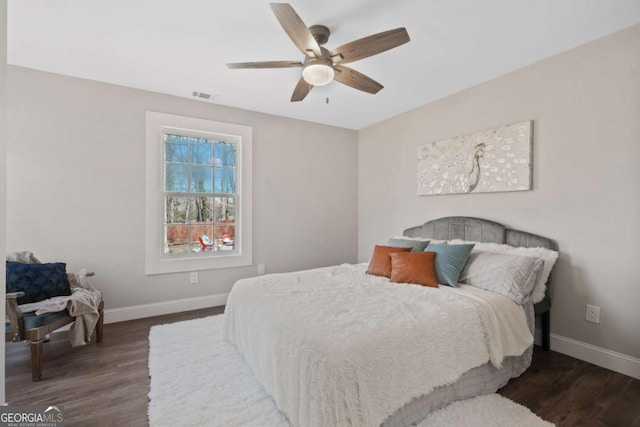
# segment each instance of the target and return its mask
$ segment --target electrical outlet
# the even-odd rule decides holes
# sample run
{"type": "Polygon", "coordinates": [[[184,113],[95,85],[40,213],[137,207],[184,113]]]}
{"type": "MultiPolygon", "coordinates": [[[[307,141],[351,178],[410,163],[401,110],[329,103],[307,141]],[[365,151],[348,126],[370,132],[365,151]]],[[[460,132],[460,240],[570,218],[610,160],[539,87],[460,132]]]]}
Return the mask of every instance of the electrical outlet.
{"type": "Polygon", "coordinates": [[[599,324],[600,322],[600,307],[587,304],[586,307],[586,320],[593,323],[599,324]]]}
{"type": "Polygon", "coordinates": [[[258,264],[257,267],[257,274],[260,275],[264,275],[265,273],[265,264],[258,264]]]}
{"type": "Polygon", "coordinates": [[[199,281],[199,277],[198,272],[190,272],[190,283],[193,284],[197,284],[199,281]]]}

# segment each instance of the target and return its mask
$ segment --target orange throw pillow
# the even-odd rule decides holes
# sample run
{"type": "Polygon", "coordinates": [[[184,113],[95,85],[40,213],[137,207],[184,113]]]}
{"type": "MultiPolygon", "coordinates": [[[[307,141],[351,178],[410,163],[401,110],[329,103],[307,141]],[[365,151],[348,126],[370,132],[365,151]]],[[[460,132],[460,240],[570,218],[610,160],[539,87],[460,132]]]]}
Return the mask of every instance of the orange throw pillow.
{"type": "Polygon", "coordinates": [[[417,284],[430,287],[438,287],[435,269],[435,262],[436,252],[415,252],[413,253],[390,253],[391,263],[391,274],[390,281],[397,283],[408,283],[417,284]]]}
{"type": "Polygon", "coordinates": [[[410,247],[396,247],[376,245],[366,273],[371,275],[389,277],[391,276],[391,262],[390,253],[408,252],[412,251],[410,247]]]}

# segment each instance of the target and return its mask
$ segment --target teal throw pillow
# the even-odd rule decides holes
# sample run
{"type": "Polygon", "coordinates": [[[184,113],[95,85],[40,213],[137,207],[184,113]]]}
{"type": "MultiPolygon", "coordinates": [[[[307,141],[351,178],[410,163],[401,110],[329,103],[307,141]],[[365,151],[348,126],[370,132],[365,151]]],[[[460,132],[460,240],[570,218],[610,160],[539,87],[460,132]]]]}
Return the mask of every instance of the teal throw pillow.
{"type": "Polygon", "coordinates": [[[387,246],[396,247],[410,247],[412,252],[423,252],[429,243],[429,240],[417,240],[409,239],[393,238],[388,240],[387,246]]]}
{"type": "Polygon", "coordinates": [[[458,283],[461,273],[470,254],[475,244],[444,245],[435,245],[429,244],[424,251],[436,252],[435,263],[435,268],[437,279],[439,284],[445,284],[454,287],[458,287],[458,283]]]}

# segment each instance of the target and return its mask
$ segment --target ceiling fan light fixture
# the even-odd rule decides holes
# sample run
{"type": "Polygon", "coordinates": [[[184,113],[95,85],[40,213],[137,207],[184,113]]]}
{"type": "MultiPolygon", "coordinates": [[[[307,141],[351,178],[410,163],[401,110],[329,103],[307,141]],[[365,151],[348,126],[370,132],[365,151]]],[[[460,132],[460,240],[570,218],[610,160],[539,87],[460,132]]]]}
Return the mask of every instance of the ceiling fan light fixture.
{"type": "Polygon", "coordinates": [[[335,73],[333,66],[323,62],[315,61],[310,61],[303,67],[302,76],[307,83],[314,86],[323,86],[333,81],[335,73]]]}
{"type": "Polygon", "coordinates": [[[406,28],[402,27],[378,33],[349,42],[330,51],[322,46],[328,41],[330,34],[329,28],[322,25],[307,26],[289,3],[270,3],[270,7],[276,18],[291,40],[304,56],[303,61],[271,61],[232,63],[226,64],[230,68],[285,68],[302,67],[302,76],[298,80],[291,97],[291,102],[298,102],[303,100],[315,86],[322,86],[328,84],[335,79],[339,83],[367,93],[374,94],[378,93],[383,87],[380,83],[357,71],[343,65],[361,60],[397,47],[410,41],[406,28]]]}

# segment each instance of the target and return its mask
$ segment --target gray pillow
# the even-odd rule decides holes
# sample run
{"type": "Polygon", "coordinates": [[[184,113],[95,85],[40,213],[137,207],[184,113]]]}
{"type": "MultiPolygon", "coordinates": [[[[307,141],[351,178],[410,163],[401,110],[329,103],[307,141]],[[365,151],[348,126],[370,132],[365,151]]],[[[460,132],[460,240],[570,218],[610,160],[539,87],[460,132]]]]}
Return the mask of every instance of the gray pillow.
{"type": "Polygon", "coordinates": [[[388,240],[387,246],[398,247],[410,247],[412,252],[421,252],[429,245],[429,240],[402,239],[400,238],[393,238],[388,240]]]}
{"type": "Polygon", "coordinates": [[[542,271],[544,263],[543,259],[524,256],[502,254],[478,251],[474,251],[469,257],[460,277],[461,282],[500,294],[508,297],[518,304],[523,304],[529,301],[536,282],[542,271]]]}

